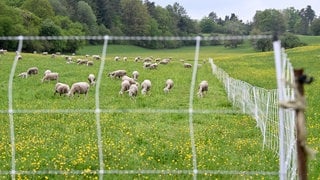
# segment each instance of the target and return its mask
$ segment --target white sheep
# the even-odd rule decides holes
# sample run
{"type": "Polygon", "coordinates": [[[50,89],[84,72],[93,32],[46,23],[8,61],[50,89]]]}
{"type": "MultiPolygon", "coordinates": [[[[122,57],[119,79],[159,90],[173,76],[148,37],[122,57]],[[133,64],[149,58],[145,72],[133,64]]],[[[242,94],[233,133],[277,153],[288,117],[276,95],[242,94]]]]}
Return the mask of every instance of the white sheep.
{"type": "Polygon", "coordinates": [[[42,77],[42,82],[46,81],[50,81],[54,80],[58,81],[59,77],[59,74],[55,72],[52,72],[45,74],[43,78],[42,77]]]}
{"type": "Polygon", "coordinates": [[[61,97],[61,94],[68,94],[70,90],[70,89],[69,85],[62,83],[56,83],[55,88],[54,96],[56,93],[59,93],[61,97]]]}
{"type": "Polygon", "coordinates": [[[123,80],[121,84],[121,90],[119,92],[120,96],[121,95],[125,92],[129,90],[131,84],[130,83],[128,80],[123,80]]]}
{"type": "Polygon", "coordinates": [[[114,59],[116,61],[120,61],[120,57],[119,56],[115,56],[114,59]]]}
{"type": "Polygon", "coordinates": [[[167,58],[169,59],[163,59],[158,63],[161,64],[168,64],[171,60],[171,58],[167,58]]]}
{"type": "Polygon", "coordinates": [[[129,81],[130,84],[135,84],[136,82],[134,79],[126,75],[125,74],[122,78],[122,81],[126,80],[129,81]]]}
{"type": "Polygon", "coordinates": [[[92,61],[87,61],[87,66],[93,66],[94,62],[92,61]]]}
{"type": "Polygon", "coordinates": [[[117,70],[115,71],[111,72],[107,75],[110,77],[115,78],[122,78],[125,74],[126,76],[126,71],[124,70],[117,70]]]}
{"type": "Polygon", "coordinates": [[[132,77],[136,82],[139,76],[139,72],[137,71],[133,71],[132,76],[132,77]]]}
{"type": "Polygon", "coordinates": [[[71,88],[68,94],[67,95],[72,97],[76,93],[80,95],[81,94],[85,94],[85,96],[87,96],[89,89],[90,85],[86,82],[78,82],[73,84],[72,84],[71,88]]]}
{"type": "Polygon", "coordinates": [[[25,78],[26,78],[28,77],[28,73],[27,72],[23,72],[19,74],[18,77],[25,78]]]}
{"type": "Polygon", "coordinates": [[[142,90],[141,88],[141,93],[144,94],[145,94],[150,91],[152,85],[150,80],[147,79],[145,80],[141,83],[142,90]]]}
{"type": "Polygon", "coordinates": [[[50,71],[49,69],[45,71],[44,74],[45,75],[49,73],[51,73],[51,69],[50,71]]]}
{"type": "Polygon", "coordinates": [[[78,59],[77,62],[78,65],[87,64],[88,60],[86,60],[78,59]]]}
{"type": "Polygon", "coordinates": [[[150,69],[157,69],[158,65],[158,63],[154,63],[150,65],[149,68],[150,69]]]}
{"type": "Polygon", "coordinates": [[[141,60],[141,57],[139,56],[135,58],[134,61],[137,62],[141,60]]]}
{"type": "Polygon", "coordinates": [[[149,62],[144,62],[143,64],[143,68],[148,69],[150,67],[151,63],[149,62]]]}
{"type": "Polygon", "coordinates": [[[174,84],[174,83],[172,79],[167,79],[165,84],[165,88],[162,90],[166,93],[167,93],[173,88],[174,84]]]}
{"type": "Polygon", "coordinates": [[[95,79],[96,81],[95,76],[94,74],[90,74],[89,73],[88,80],[91,86],[94,86],[95,84],[95,79]]]}
{"type": "Polygon", "coordinates": [[[136,97],[138,93],[138,84],[131,84],[129,89],[128,92],[129,96],[132,97],[136,97]]]}
{"type": "Polygon", "coordinates": [[[123,61],[127,61],[129,59],[127,57],[123,57],[123,61]]]}
{"type": "Polygon", "coordinates": [[[32,67],[27,70],[28,75],[32,75],[33,73],[33,75],[38,74],[38,68],[36,67],[32,67]]]}
{"type": "Polygon", "coordinates": [[[0,49],[0,54],[6,54],[7,52],[8,51],[4,49],[0,49]]]}
{"type": "Polygon", "coordinates": [[[193,66],[189,63],[183,63],[184,68],[191,68],[193,66]]]}
{"type": "Polygon", "coordinates": [[[92,58],[95,60],[100,60],[102,58],[98,55],[92,55],[92,58]]]}
{"type": "Polygon", "coordinates": [[[197,93],[199,97],[203,97],[205,92],[209,91],[208,90],[208,82],[204,80],[202,81],[201,81],[200,85],[199,83],[198,93],[197,93]]]}

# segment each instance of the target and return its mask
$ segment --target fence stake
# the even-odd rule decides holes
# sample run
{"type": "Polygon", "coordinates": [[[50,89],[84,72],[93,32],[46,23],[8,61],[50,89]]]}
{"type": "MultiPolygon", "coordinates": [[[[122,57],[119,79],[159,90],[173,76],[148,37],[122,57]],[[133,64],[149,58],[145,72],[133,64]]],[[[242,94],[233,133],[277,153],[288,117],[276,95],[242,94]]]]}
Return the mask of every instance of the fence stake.
{"type": "Polygon", "coordinates": [[[296,125],[297,141],[296,139],[297,147],[298,165],[298,169],[299,179],[302,180],[306,180],[307,178],[307,156],[308,154],[306,144],[306,138],[305,113],[304,115],[305,110],[305,106],[306,104],[304,94],[304,84],[308,84],[312,82],[313,78],[311,78],[307,79],[307,76],[303,74],[303,69],[294,69],[295,82],[295,86],[294,91],[298,91],[294,93],[295,97],[296,103],[300,102],[302,106],[300,107],[296,107],[295,111],[296,117],[296,125]]]}

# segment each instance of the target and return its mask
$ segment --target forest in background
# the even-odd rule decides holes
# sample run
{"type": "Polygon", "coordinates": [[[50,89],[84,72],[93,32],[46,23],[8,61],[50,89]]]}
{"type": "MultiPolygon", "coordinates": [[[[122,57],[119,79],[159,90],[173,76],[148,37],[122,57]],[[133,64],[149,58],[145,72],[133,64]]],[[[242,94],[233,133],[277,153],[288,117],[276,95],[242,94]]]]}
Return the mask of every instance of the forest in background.
{"type": "MultiPolygon", "coordinates": [[[[205,36],[275,34],[282,35],[284,39],[289,41],[286,48],[296,47],[302,45],[296,35],[320,35],[320,17],[317,17],[316,13],[309,4],[304,8],[299,10],[291,7],[281,10],[271,9],[266,9],[262,11],[257,11],[253,18],[253,22],[243,22],[236,14],[232,13],[223,17],[218,17],[214,11],[214,5],[212,8],[212,12],[200,20],[191,19],[183,6],[176,2],[176,3],[162,7],[149,0],[40,0],[5,0],[0,2],[0,36],[16,36],[20,35],[29,36],[96,36],[100,35],[123,36],[194,36],[198,35],[205,36]]],[[[93,44],[100,43],[97,41],[87,41],[66,40],[62,41],[29,41],[24,43],[23,50],[28,52],[39,51],[58,52],[75,52],[78,48],[87,43],[93,44]]],[[[152,49],[175,48],[190,45],[191,41],[114,41],[110,43],[121,44],[132,44],[143,47],[152,49]]],[[[242,43],[242,40],[222,41],[210,41],[202,45],[223,45],[235,48],[242,43]]],[[[255,48],[260,51],[266,51],[270,50],[270,40],[260,40],[262,41],[252,43],[255,48]]],[[[0,48],[11,50],[16,49],[17,42],[11,41],[0,41],[0,48]]]]}

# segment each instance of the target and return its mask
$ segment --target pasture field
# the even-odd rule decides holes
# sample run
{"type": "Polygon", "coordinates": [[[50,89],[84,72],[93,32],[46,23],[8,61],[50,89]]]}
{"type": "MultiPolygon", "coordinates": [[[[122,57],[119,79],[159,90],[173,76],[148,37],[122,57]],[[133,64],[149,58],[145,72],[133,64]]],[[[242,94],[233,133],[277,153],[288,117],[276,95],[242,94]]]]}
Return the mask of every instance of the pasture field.
{"type": "MultiPolygon", "coordinates": [[[[262,137],[254,119],[241,113],[228,102],[223,87],[213,75],[207,59],[211,57],[218,66],[226,70],[232,77],[244,80],[254,85],[271,89],[276,88],[273,53],[257,53],[246,47],[234,50],[221,47],[200,47],[199,62],[203,65],[197,69],[195,87],[191,87],[193,69],[184,69],[180,58],[191,63],[194,58],[195,48],[191,47],[169,50],[147,50],[132,46],[109,45],[99,91],[101,137],[103,168],[108,172],[104,179],[192,179],[193,162],[192,145],[190,130],[190,118],[192,118],[198,170],[215,172],[217,173],[198,173],[198,179],[278,179],[277,175],[263,174],[270,172],[278,173],[279,165],[277,154],[267,148],[262,149],[262,137]],[[144,79],[151,79],[152,87],[150,94],[143,96],[139,93],[135,99],[128,98],[128,94],[119,95],[120,80],[107,77],[107,72],[124,68],[129,74],[136,69],[140,72],[139,83],[144,79]],[[174,60],[167,65],[159,65],[157,70],[144,70],[141,63],[132,62],[135,56],[146,57],[150,56],[164,58],[170,57],[174,60]],[[196,96],[197,87],[201,80],[207,80],[209,84],[209,91],[203,99],[196,96]],[[168,77],[176,81],[173,90],[167,94],[163,94],[164,82],[168,77]],[[115,62],[113,56],[127,56],[130,60],[115,62]],[[170,173],[147,174],[144,170],[165,171],[170,173]],[[190,173],[175,174],[175,171],[186,171],[190,173]],[[195,111],[189,115],[190,106],[195,111]],[[256,172],[247,175],[243,172],[256,172]],[[125,173],[132,170],[137,173],[125,173]],[[190,95],[192,88],[195,94],[190,95]],[[233,174],[227,172],[238,172],[233,174]]],[[[41,82],[43,72],[47,69],[60,73],[60,82],[71,84],[78,81],[87,81],[88,73],[98,74],[101,61],[95,61],[92,67],[74,64],[67,64],[63,56],[54,58],[42,55],[22,53],[23,59],[18,62],[13,81],[13,109],[19,111],[13,115],[14,121],[16,170],[32,172],[61,171],[66,172],[61,174],[18,174],[17,179],[98,179],[98,172],[100,165],[98,142],[97,117],[94,111],[96,107],[95,97],[97,87],[91,87],[87,97],[81,96],[69,97],[53,95],[55,82],[41,82]],[[20,73],[33,66],[39,67],[39,74],[25,79],[16,76],[20,73]],[[82,171],[78,174],[67,173],[82,171]]],[[[308,46],[287,51],[294,66],[304,66],[308,75],[314,76],[316,80],[313,84],[306,86],[309,107],[307,111],[308,129],[308,144],[319,152],[319,133],[319,82],[319,46],[308,46]]],[[[10,122],[7,113],[0,114],[2,125],[0,127],[0,171],[10,171],[12,156],[10,141],[10,122]]],[[[0,56],[0,92],[1,96],[0,109],[4,113],[8,110],[8,81],[14,56],[14,52],[0,56]]],[[[102,46],[87,46],[79,51],[76,58],[84,58],[85,54],[101,54],[102,46]]],[[[309,163],[309,179],[319,179],[320,163],[314,160],[309,163]]],[[[1,174],[0,179],[10,179],[10,174],[1,174]]]]}

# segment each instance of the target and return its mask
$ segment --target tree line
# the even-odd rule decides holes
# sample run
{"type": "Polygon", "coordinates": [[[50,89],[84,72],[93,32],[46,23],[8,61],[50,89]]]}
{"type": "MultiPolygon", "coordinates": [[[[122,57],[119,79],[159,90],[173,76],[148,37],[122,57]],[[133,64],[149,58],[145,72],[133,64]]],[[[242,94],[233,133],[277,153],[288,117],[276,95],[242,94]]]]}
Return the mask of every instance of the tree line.
{"type": "MultiPolygon", "coordinates": [[[[294,34],[311,35],[320,35],[320,18],[316,16],[315,12],[310,5],[300,10],[291,7],[282,10],[268,9],[261,11],[257,11],[253,18],[253,22],[243,22],[237,15],[233,13],[222,18],[217,16],[215,12],[213,11],[203,18],[199,20],[190,19],[184,7],[177,3],[163,7],[157,5],[153,2],[148,0],[42,0],[5,0],[0,2],[0,36],[35,35],[39,36],[98,35],[127,36],[194,36],[198,35],[207,36],[234,35],[278,34],[288,41],[285,46],[288,48],[302,45],[294,34]]],[[[23,48],[25,51],[74,52],[80,47],[86,43],[94,44],[100,42],[94,41],[65,40],[63,41],[26,41],[23,48]]],[[[132,44],[148,48],[156,49],[167,48],[177,48],[183,46],[190,45],[191,41],[115,41],[110,43],[127,44],[132,44]]],[[[236,47],[243,42],[240,40],[219,41],[213,40],[209,42],[201,42],[205,45],[225,45],[225,47],[236,47]]],[[[262,51],[270,50],[270,42],[267,40],[261,40],[252,43],[255,48],[262,51]]],[[[9,41],[0,41],[0,48],[12,49],[16,48],[17,42],[9,41]]]]}

